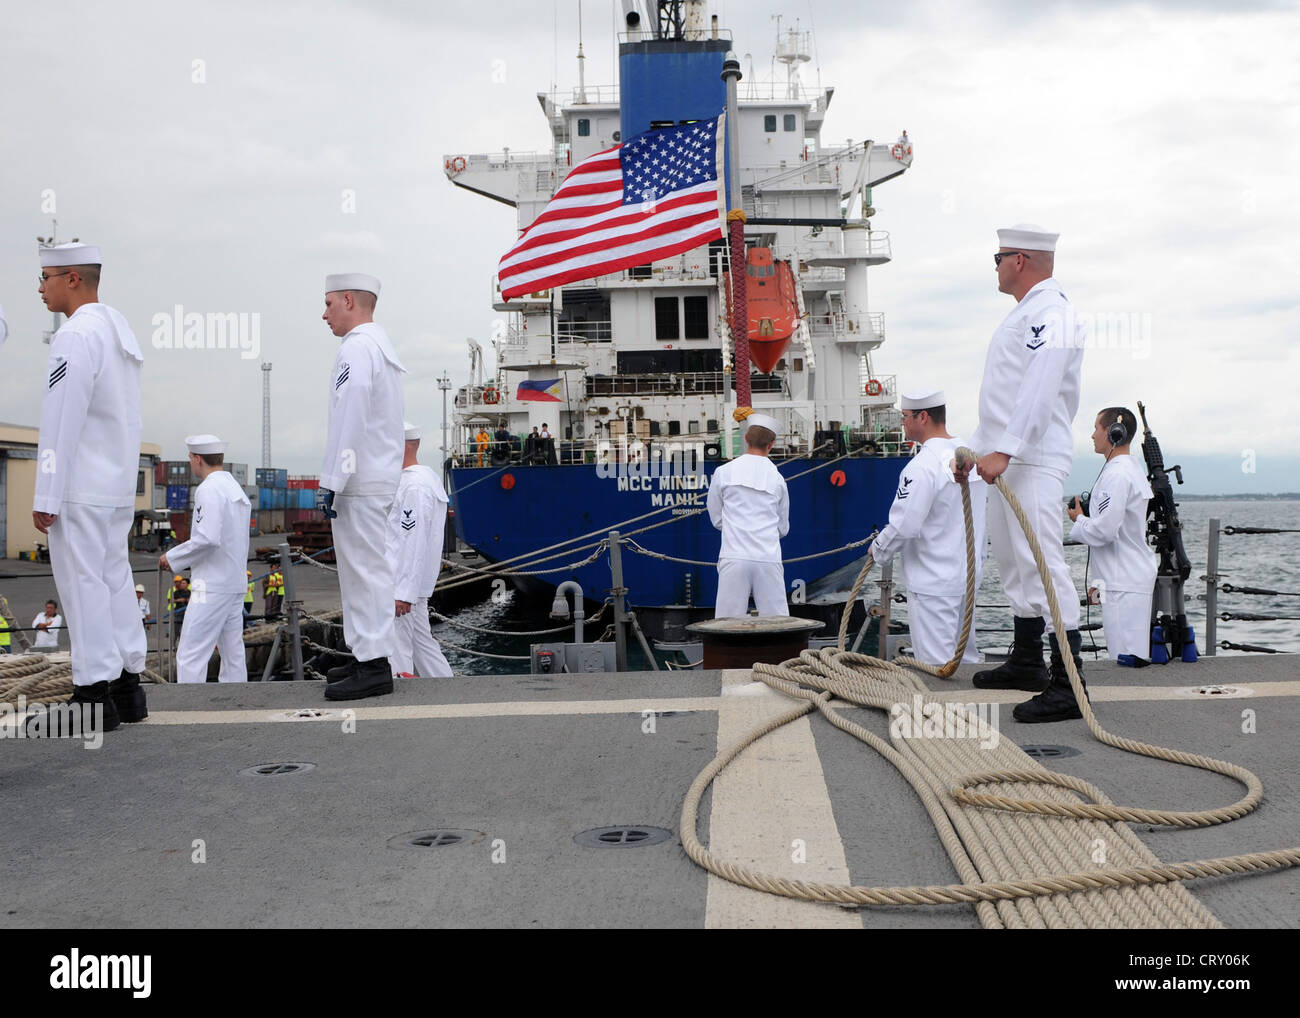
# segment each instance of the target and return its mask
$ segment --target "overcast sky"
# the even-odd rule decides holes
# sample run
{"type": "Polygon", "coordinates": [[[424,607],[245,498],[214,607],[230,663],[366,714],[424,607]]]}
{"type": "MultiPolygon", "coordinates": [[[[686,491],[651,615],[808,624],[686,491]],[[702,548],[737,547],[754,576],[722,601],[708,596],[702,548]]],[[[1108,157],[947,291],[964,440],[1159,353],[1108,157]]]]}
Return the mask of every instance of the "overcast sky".
{"type": "MultiPolygon", "coordinates": [[[[77,236],[104,248],[103,299],[127,315],[144,347],[144,436],[180,459],[184,434],[212,430],[230,439],[229,460],[261,463],[260,361],[235,351],[155,349],[156,316],[187,312],[259,315],[261,356],[273,363],[273,462],[295,473],[319,472],[329,372],[337,342],[319,318],[326,272],[369,271],[385,283],[379,313],[407,366],[407,416],[435,432],[442,415],[436,375],[467,381],[466,336],[491,346],[491,273],[515,235],[514,211],[451,186],[441,170],[448,154],[548,148],[549,134],[534,93],[576,84],[577,3],[529,3],[69,3],[10,7],[0,31],[0,100],[6,145],[0,164],[0,300],[11,328],[0,371],[0,420],[37,424],[47,350],[39,341],[50,320],[36,293],[35,237],[48,234],[56,211],[61,241],[77,236]]],[[[903,386],[944,386],[956,430],[971,433],[986,343],[1011,301],[995,291],[996,227],[1029,220],[1060,231],[1056,275],[1080,312],[1106,317],[1110,345],[1086,353],[1076,473],[1095,473],[1088,433],[1097,407],[1143,401],[1169,457],[1207,457],[1197,491],[1300,491],[1295,422],[1300,324],[1300,18],[1293,4],[1238,4],[1227,14],[1208,3],[1053,3],[921,2],[904,5],[796,2],[787,7],[734,1],[711,8],[766,78],[779,14],[815,29],[816,57],[804,81],[836,86],[822,142],[894,138],[906,127],[916,147],[912,170],[875,191],[875,227],[892,232],[894,262],[870,272],[872,309],[886,314],[888,342],[874,357],[877,374],[896,374],[903,386]]],[[[583,4],[588,85],[612,83],[614,2],[583,4]]]]}

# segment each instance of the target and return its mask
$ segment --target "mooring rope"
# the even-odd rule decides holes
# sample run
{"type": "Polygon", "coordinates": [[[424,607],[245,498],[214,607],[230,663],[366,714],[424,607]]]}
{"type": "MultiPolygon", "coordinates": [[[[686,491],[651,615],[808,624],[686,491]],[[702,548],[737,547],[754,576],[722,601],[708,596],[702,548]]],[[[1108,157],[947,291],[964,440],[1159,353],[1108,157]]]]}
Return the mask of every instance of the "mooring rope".
{"type": "MultiPolygon", "coordinates": [[[[975,740],[894,734],[889,742],[838,714],[833,699],[893,712],[913,696],[930,692],[916,672],[947,678],[955,672],[969,638],[974,607],[974,547],[968,487],[961,482],[967,549],[966,599],[962,629],[954,657],[941,668],[918,662],[888,662],[845,651],[849,613],[874,560],[868,555],[841,618],[838,647],[806,652],[780,665],[754,664],[754,676],[770,687],[802,703],[758,726],[715,757],[690,786],[681,809],[680,830],[684,851],[700,866],[733,883],[801,900],[858,905],[975,904],[984,926],[1218,926],[1218,920],[1177,882],[1198,877],[1257,872],[1300,864],[1300,847],[1162,866],[1124,822],[1199,827],[1231,821],[1253,810],[1263,797],[1262,782],[1250,771],[1231,763],[1116,736],[1101,727],[1085,694],[1071,653],[1061,655],[1076,699],[1093,738],[1122,750],[1223,774],[1245,785],[1247,794],[1227,807],[1197,811],[1156,810],[1115,805],[1091,783],[1044,769],[1004,739],[991,750],[976,748],[975,740]],[[698,839],[698,815],[703,793],[728,764],[756,741],[814,710],[876,750],[900,771],[920,796],[963,883],[879,888],[807,882],[757,872],[717,857],[698,839]],[[1113,847],[1109,864],[1081,870],[1079,864],[1098,835],[1113,847]],[[1034,823],[1033,817],[1069,818],[1069,825],[1034,823]],[[1156,895],[1152,885],[1171,885],[1156,895]],[[1008,766],[989,768],[988,759],[1008,766]]],[[[1041,547],[1014,493],[1000,477],[995,482],[1025,532],[1044,587],[1056,632],[1066,632],[1041,547]]],[[[958,705],[932,700],[946,724],[957,717],[978,730],[983,721],[958,705]]],[[[974,454],[964,447],[957,452],[958,462],[974,462],[974,454]]]]}

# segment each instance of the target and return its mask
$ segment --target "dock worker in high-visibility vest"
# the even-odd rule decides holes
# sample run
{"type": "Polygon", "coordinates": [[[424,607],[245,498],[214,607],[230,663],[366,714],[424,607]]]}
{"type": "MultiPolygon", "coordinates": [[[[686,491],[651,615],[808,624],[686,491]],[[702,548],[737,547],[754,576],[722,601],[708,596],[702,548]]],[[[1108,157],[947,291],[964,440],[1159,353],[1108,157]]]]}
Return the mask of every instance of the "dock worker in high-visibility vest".
{"type": "Polygon", "coordinates": [[[477,465],[481,468],[484,464],[484,459],[490,448],[491,442],[491,437],[485,426],[481,426],[480,431],[476,434],[475,439],[477,450],[477,465]]]}
{"type": "Polygon", "coordinates": [[[706,502],[712,525],[722,531],[715,618],[746,616],[751,593],[761,616],[789,616],[779,540],[789,532],[789,498],[785,479],[768,457],[776,436],[777,420],[766,415],[753,413],[744,420],[746,453],[720,466],[713,475],[706,502]]]}
{"type": "Polygon", "coordinates": [[[255,584],[250,570],[246,570],[247,587],[244,601],[243,612],[246,626],[251,615],[252,606],[254,599],[254,588],[255,584]]]}
{"type": "Polygon", "coordinates": [[[190,539],[161,556],[160,565],[165,568],[192,568],[194,590],[187,607],[186,621],[176,654],[178,682],[199,684],[207,679],[209,661],[214,650],[220,650],[220,682],[246,682],[242,607],[247,581],[237,568],[248,561],[250,501],[231,473],[222,468],[226,443],[210,433],[186,438],[191,470],[201,479],[194,495],[194,508],[190,539]]]}
{"type": "Polygon", "coordinates": [[[8,620],[0,613],[0,654],[9,654],[11,637],[8,620]]]}
{"type": "Polygon", "coordinates": [[[322,318],[340,341],[330,379],[327,439],[320,477],[320,499],[327,518],[331,518],[343,613],[344,637],[354,657],[350,673],[325,687],[326,699],[351,700],[391,693],[394,687],[390,658],[395,649],[393,569],[384,554],[387,520],[401,475],[404,450],[404,369],[384,328],[373,320],[381,282],[372,276],[357,273],[327,276],[325,286],[325,308],[322,318]]]}
{"type": "Polygon", "coordinates": [[[265,615],[269,619],[279,615],[283,594],[283,579],[277,567],[264,577],[264,601],[265,615]]]}

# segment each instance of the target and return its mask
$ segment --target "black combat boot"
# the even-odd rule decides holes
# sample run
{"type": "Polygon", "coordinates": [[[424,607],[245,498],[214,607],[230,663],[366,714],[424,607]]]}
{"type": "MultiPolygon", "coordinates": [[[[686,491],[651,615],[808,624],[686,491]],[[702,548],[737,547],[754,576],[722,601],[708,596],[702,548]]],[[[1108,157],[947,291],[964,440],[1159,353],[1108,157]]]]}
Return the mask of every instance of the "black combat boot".
{"type": "Polygon", "coordinates": [[[1047,689],[1049,680],[1048,671],[1043,661],[1042,638],[1045,628],[1045,620],[1040,617],[1027,618],[1016,616],[1014,620],[1014,638],[1011,654],[998,668],[976,672],[972,680],[976,688],[987,689],[1015,689],[1037,692],[1047,689]]]}
{"type": "Polygon", "coordinates": [[[392,670],[389,660],[385,657],[357,663],[355,674],[327,685],[325,691],[325,697],[330,700],[351,700],[392,693],[394,689],[392,670]]]}
{"type": "Polygon", "coordinates": [[[121,722],[134,723],[145,720],[148,715],[145,692],[141,686],[139,674],[129,672],[124,669],[118,679],[109,683],[108,691],[121,722]]]}
{"type": "MultiPolygon", "coordinates": [[[[1048,634],[1051,653],[1050,685],[1037,696],[1016,706],[1013,711],[1014,720],[1024,723],[1047,723],[1082,718],[1082,713],[1074,695],[1059,644],[1057,634],[1048,634]]],[[[1067,641],[1084,693],[1087,698],[1086,683],[1083,679],[1083,664],[1081,656],[1081,633],[1077,630],[1067,631],[1067,641]]]]}
{"type": "Polygon", "coordinates": [[[27,718],[27,733],[29,737],[57,738],[80,737],[95,731],[108,732],[120,728],[120,721],[113,698],[109,694],[109,682],[105,680],[91,685],[75,685],[70,701],[43,705],[44,711],[27,718]],[[74,712],[80,715],[74,722],[71,716],[74,712]]]}
{"type": "Polygon", "coordinates": [[[351,661],[344,665],[330,669],[326,673],[326,679],[327,683],[335,683],[347,678],[355,674],[358,668],[356,661],[351,661]]]}

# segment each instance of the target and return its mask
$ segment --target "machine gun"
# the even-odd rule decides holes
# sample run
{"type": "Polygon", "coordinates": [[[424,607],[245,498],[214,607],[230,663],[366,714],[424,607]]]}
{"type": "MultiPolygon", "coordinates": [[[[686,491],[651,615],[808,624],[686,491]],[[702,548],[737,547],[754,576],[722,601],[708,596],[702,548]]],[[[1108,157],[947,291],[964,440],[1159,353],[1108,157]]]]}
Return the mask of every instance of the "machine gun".
{"type": "Polygon", "coordinates": [[[1158,569],[1152,604],[1152,625],[1161,627],[1168,656],[1186,658],[1184,650],[1193,638],[1187,621],[1183,585],[1190,575],[1191,565],[1184,548],[1181,525],[1170,479],[1171,473],[1182,485],[1183,479],[1180,465],[1166,468],[1159,444],[1148,426],[1143,405],[1139,400],[1137,404],[1143,427],[1142,453],[1148,468],[1148,478],[1153,494],[1147,508],[1147,540],[1158,555],[1158,569]]]}

